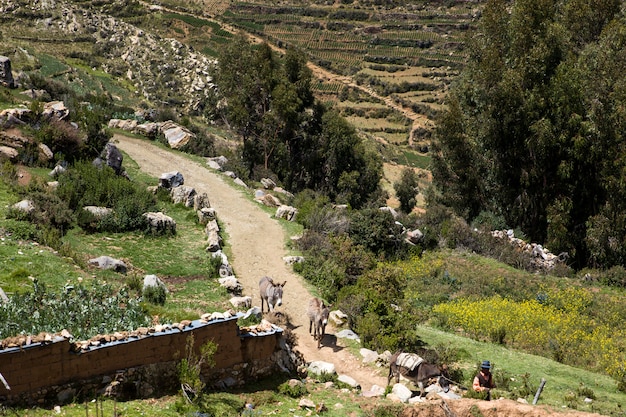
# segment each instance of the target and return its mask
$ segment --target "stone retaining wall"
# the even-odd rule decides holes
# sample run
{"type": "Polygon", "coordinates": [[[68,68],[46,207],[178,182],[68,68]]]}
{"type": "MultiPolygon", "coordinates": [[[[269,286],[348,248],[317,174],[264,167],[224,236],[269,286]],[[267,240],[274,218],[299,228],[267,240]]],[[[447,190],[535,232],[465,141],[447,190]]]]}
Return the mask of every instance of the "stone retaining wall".
{"type": "Polygon", "coordinates": [[[123,390],[126,397],[145,397],[179,388],[176,370],[176,362],[184,357],[188,337],[193,334],[196,349],[210,340],[219,345],[214,357],[215,367],[203,370],[203,376],[213,385],[237,385],[284,369],[286,352],[281,328],[277,328],[264,332],[247,332],[237,326],[237,317],[208,322],[196,320],[182,330],[177,328],[95,346],[76,352],[69,340],[59,336],[48,343],[39,343],[0,351],[0,370],[11,390],[0,384],[0,402],[11,404],[24,404],[61,403],[80,398],[92,398],[96,395],[111,394],[120,395],[123,390]]]}

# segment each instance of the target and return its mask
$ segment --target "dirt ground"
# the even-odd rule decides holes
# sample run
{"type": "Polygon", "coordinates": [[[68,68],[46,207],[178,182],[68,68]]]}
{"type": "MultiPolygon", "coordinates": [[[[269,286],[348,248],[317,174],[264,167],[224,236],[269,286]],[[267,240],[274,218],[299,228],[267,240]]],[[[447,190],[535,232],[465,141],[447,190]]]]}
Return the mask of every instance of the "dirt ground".
{"type": "MultiPolygon", "coordinates": [[[[281,258],[287,254],[284,247],[285,235],[280,225],[240,191],[234,189],[226,183],[221,175],[200,164],[191,161],[178,153],[162,149],[144,140],[115,135],[112,142],[139,164],[141,170],[156,177],[165,172],[177,171],[182,174],[186,185],[194,187],[198,193],[207,193],[211,204],[228,233],[232,254],[229,260],[243,288],[243,295],[251,295],[253,305],[261,306],[258,288],[259,279],[264,276],[273,277],[275,281],[286,281],[283,304],[278,309],[290,316],[298,342],[297,348],[303,355],[307,362],[321,360],[334,363],[338,374],[345,374],[356,380],[364,390],[368,390],[374,385],[384,387],[386,383],[386,370],[364,365],[359,357],[352,355],[334,335],[335,330],[328,327],[323,346],[318,350],[316,343],[308,333],[308,321],[306,315],[306,307],[311,296],[301,280],[281,258]]],[[[417,405],[414,412],[409,410],[403,415],[407,417],[422,416],[430,417],[455,415],[460,416],[478,415],[471,408],[477,406],[485,417],[500,416],[546,417],[551,416],[582,417],[598,416],[594,414],[571,412],[555,412],[542,407],[526,405],[508,400],[500,400],[488,402],[466,399],[445,401],[454,414],[446,414],[441,401],[433,401],[428,405],[417,405]]]]}

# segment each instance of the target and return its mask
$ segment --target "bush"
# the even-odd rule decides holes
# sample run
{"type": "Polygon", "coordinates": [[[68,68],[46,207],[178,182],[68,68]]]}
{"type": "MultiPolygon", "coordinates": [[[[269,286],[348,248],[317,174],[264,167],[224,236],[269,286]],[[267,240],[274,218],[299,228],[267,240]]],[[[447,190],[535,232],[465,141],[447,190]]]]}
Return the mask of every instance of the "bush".
{"type": "Polygon", "coordinates": [[[298,381],[298,383],[294,383],[289,381],[286,381],[278,386],[278,390],[279,394],[285,395],[294,398],[299,398],[303,396],[308,394],[308,389],[307,391],[306,385],[298,381]]]}
{"type": "Polygon", "coordinates": [[[153,304],[157,305],[161,305],[161,306],[165,304],[167,294],[164,286],[159,285],[155,286],[150,286],[143,289],[143,298],[147,301],[153,304]]]}

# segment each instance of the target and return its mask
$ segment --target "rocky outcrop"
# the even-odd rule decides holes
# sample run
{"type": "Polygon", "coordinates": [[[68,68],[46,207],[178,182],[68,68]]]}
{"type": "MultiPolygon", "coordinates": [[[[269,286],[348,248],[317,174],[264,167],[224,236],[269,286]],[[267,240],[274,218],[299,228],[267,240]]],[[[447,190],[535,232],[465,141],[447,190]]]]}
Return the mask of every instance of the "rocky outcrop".
{"type": "Polygon", "coordinates": [[[541,245],[536,243],[528,243],[521,239],[514,236],[514,231],[510,229],[508,230],[501,230],[491,231],[494,237],[507,240],[519,250],[530,255],[531,259],[531,265],[534,269],[544,271],[549,271],[555,268],[558,264],[565,263],[570,256],[565,252],[558,255],[557,256],[541,245]]]}

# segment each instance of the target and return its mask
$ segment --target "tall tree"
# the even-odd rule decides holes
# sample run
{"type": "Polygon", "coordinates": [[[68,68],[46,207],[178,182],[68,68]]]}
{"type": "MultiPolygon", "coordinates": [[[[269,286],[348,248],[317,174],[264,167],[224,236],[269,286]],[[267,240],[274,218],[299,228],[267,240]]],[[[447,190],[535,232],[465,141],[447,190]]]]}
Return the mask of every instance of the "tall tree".
{"type": "Polygon", "coordinates": [[[598,15],[583,23],[576,23],[578,17],[593,14],[586,3],[579,0],[517,0],[510,4],[504,0],[488,0],[479,29],[471,41],[471,60],[452,92],[448,111],[443,115],[436,133],[433,173],[439,201],[448,204],[459,214],[471,221],[481,210],[503,215],[510,227],[520,227],[532,240],[547,243],[552,251],[568,250],[582,266],[589,253],[585,240],[588,219],[596,215],[610,194],[606,185],[607,161],[614,167],[615,155],[619,155],[622,138],[615,130],[616,112],[624,102],[613,91],[625,76],[619,65],[620,32],[612,27],[621,26],[620,2],[613,0],[597,0],[598,15]],[[608,45],[603,54],[590,55],[599,43],[608,45]],[[581,25],[589,28],[589,32],[580,35],[581,25]]]}

